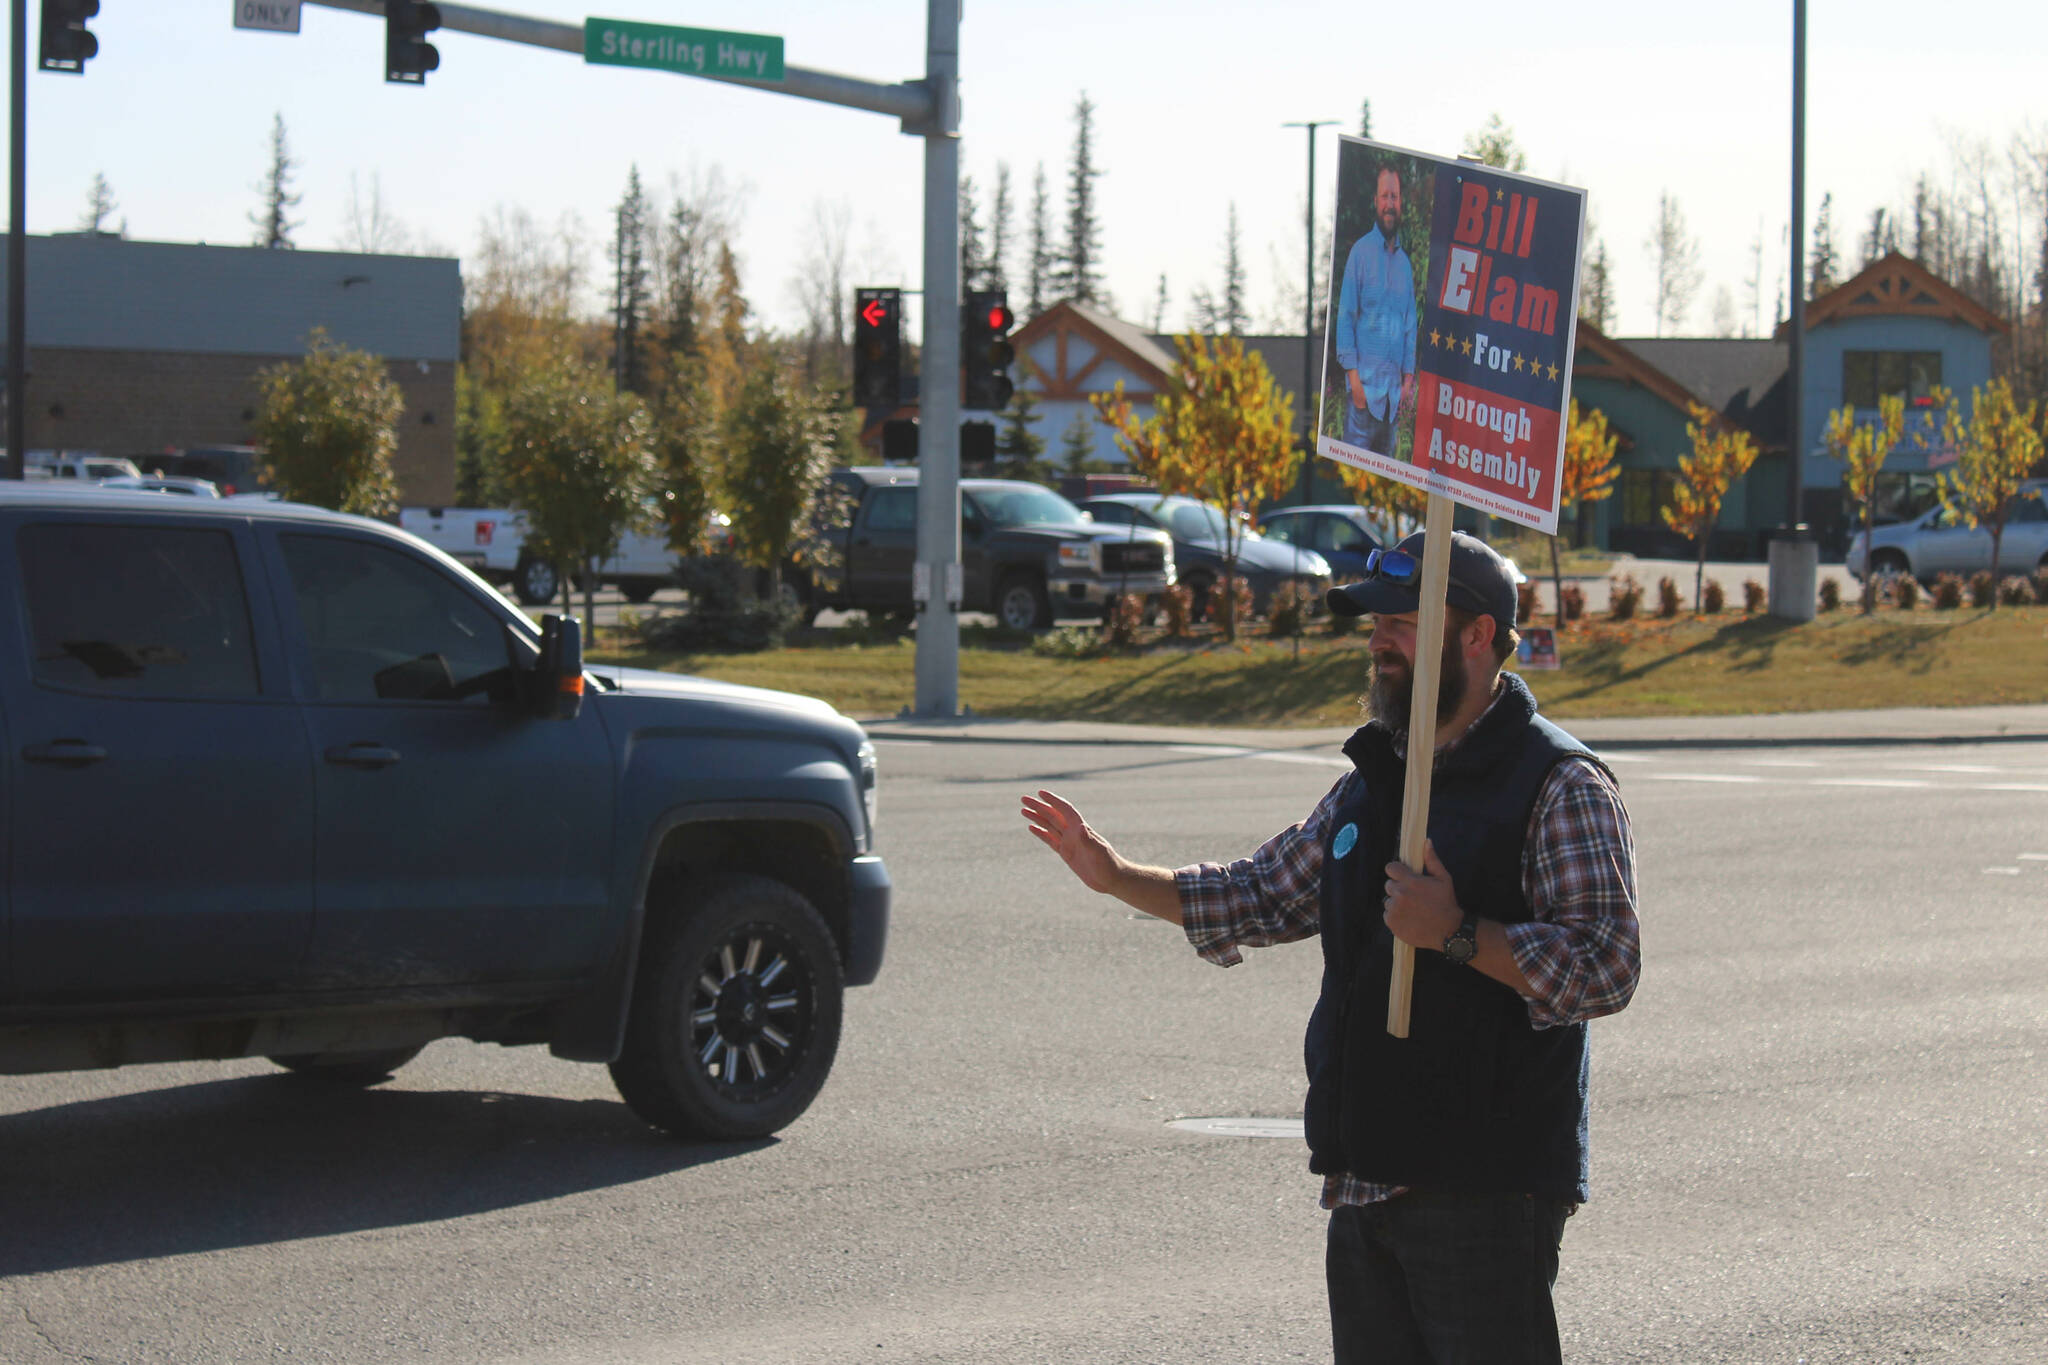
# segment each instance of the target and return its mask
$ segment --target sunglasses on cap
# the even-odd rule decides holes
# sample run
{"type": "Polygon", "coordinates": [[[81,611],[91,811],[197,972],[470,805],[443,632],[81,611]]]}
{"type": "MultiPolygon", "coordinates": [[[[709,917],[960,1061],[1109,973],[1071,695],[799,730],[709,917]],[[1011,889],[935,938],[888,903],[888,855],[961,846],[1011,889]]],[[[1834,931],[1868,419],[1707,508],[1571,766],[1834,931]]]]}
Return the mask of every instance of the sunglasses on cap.
{"type": "Polygon", "coordinates": [[[1406,587],[1413,587],[1419,584],[1422,568],[1420,559],[1410,553],[1396,549],[1375,549],[1367,553],[1365,564],[1365,578],[1380,579],[1406,587]]]}

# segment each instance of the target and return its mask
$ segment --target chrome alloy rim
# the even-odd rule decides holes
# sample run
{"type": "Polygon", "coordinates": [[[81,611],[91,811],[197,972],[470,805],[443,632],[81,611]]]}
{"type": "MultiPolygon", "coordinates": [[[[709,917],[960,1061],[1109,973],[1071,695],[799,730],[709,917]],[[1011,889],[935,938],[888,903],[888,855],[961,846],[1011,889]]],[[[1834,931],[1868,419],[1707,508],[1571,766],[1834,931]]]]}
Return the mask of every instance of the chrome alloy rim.
{"type": "Polygon", "coordinates": [[[689,1044],[704,1074],[720,1092],[737,1099],[772,1090],[790,1075],[802,1058],[812,1023],[815,993],[811,977],[790,939],[772,929],[755,925],[740,929],[704,959],[693,987],[689,1044]]]}

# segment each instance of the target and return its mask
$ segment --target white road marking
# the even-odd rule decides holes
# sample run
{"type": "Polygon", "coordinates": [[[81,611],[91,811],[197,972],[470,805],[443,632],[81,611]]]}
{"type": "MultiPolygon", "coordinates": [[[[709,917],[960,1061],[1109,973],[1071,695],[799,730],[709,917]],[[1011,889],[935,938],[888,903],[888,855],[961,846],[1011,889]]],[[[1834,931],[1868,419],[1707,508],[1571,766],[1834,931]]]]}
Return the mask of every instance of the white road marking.
{"type": "Polygon", "coordinates": [[[1983,868],[1983,872],[1987,875],[2006,875],[2017,876],[2020,872],[2019,867],[1997,866],[1983,868]]]}
{"type": "Polygon", "coordinates": [[[1607,764],[1652,762],[1651,758],[1641,755],[1629,753],[1618,753],[1596,752],[1596,757],[1607,764]]]}
{"type": "Polygon", "coordinates": [[[1175,745],[1169,747],[1174,752],[1208,757],[1253,759],[1273,762],[1341,769],[1349,769],[1354,766],[1349,760],[1338,756],[1287,751],[1262,750],[1233,746],[1175,745]]]}
{"type": "Polygon", "coordinates": [[[2048,792],[2048,784],[2040,783],[1988,783],[1984,784],[1967,784],[1964,789],[1986,791],[2021,792],[2048,792]]]}
{"type": "Polygon", "coordinates": [[[1884,766],[1890,771],[1914,771],[1965,774],[1995,774],[2005,771],[1995,766],[1952,764],[1910,765],[1892,764],[1884,766]]]}
{"type": "Polygon", "coordinates": [[[1816,760],[1776,759],[1744,759],[1739,761],[1749,766],[1809,769],[1823,767],[1822,763],[1816,760]]]}
{"type": "Polygon", "coordinates": [[[1912,779],[1846,778],[1813,779],[1810,785],[1902,789],[1923,789],[1936,785],[1928,781],[1912,779]]]}
{"type": "Polygon", "coordinates": [[[2018,856],[2021,861],[2048,861],[2048,853],[2021,853],[2018,856]]]}
{"type": "Polygon", "coordinates": [[[1652,780],[1737,784],[1758,784],[1767,780],[1759,776],[1747,774],[1676,773],[1653,773],[1645,775],[1652,780]]]}

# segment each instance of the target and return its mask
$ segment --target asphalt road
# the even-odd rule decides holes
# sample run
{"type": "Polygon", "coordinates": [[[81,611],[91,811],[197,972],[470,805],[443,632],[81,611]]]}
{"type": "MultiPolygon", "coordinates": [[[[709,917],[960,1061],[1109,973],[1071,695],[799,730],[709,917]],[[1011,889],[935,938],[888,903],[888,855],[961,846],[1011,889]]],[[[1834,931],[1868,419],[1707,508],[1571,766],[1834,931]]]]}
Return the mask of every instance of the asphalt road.
{"type": "MultiPolygon", "coordinates": [[[[775,1142],[679,1148],[637,1126],[598,1069],[521,1051],[442,1042],[377,1091],[327,1095],[257,1062],[0,1079],[0,1361],[962,1362],[1222,1362],[1326,1359],[1318,1211],[1298,1140],[1204,1136],[1168,1126],[1186,1116],[1299,1117],[1301,1033],[1320,965],[1314,944],[1264,951],[1226,972],[1197,961],[1172,930],[1084,892],[1019,827],[1016,794],[1049,785],[1075,800],[1134,857],[1167,863],[1240,854],[1308,808],[1337,772],[1330,750],[1189,735],[1185,744],[883,742],[883,840],[898,887],[896,929],[882,981],[850,996],[839,1067],[814,1109],[775,1142]]],[[[1568,1358],[1603,1362],[2038,1361],[2048,1334],[2048,742],[1903,747],[1611,748],[1636,820],[1644,888],[1645,981],[1630,1010],[1594,1026],[1594,1200],[1568,1225],[1559,1294],[1568,1358]]]]}

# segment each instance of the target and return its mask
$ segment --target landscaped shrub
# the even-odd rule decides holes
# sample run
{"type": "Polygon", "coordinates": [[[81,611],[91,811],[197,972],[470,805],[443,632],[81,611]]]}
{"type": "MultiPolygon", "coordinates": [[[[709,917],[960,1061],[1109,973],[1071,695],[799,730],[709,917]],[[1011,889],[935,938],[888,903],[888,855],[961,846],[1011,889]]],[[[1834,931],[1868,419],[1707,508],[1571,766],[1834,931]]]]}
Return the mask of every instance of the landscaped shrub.
{"type": "Polygon", "coordinates": [[[1642,602],[1643,589],[1632,574],[1623,573],[1610,580],[1610,613],[1614,620],[1628,620],[1635,616],[1642,602]]]}
{"type": "Polygon", "coordinates": [[[688,609],[680,615],[654,617],[639,623],[642,642],[650,648],[689,651],[713,650],[751,652],[780,647],[801,614],[788,603],[753,597],[752,573],[727,556],[691,556],[680,563],[677,578],[690,599],[688,609]]]}
{"type": "Polygon", "coordinates": [[[2043,604],[2048,604],[2048,568],[2035,572],[2031,580],[2036,602],[2043,604]]]}
{"type": "Polygon", "coordinates": [[[1123,594],[1112,597],[1106,609],[1101,634],[1102,645],[1110,649],[1128,649],[1136,646],[1144,615],[1144,604],[1142,596],[1123,594]]]}
{"type": "Polygon", "coordinates": [[[1742,586],[1744,611],[1751,614],[1763,612],[1767,606],[1767,592],[1765,586],[1753,578],[1745,580],[1742,586]]]}
{"type": "Polygon", "coordinates": [[[1040,633],[1033,638],[1031,648],[1034,654],[1044,657],[1075,659],[1097,657],[1103,650],[1103,641],[1097,629],[1085,626],[1064,626],[1040,633]]]}
{"type": "Polygon", "coordinates": [[[1891,585],[1891,595],[1896,606],[1904,610],[1912,610],[1917,606],[1922,595],[1922,590],[1918,580],[1908,575],[1902,575],[1895,578],[1891,585]]]}
{"type": "Polygon", "coordinates": [[[1833,612],[1840,609],[1842,600],[1841,586],[1839,580],[1832,578],[1823,578],[1819,584],[1818,601],[1820,612],[1833,612]]]}
{"type": "Polygon", "coordinates": [[[1932,586],[1931,595],[1932,604],[1936,610],[1954,610],[1961,606],[1964,594],[1964,581],[1953,573],[1945,573],[1938,576],[1932,586]]]}
{"type": "Polygon", "coordinates": [[[1517,624],[1529,623],[1533,619],[1536,609],[1537,590],[1533,581],[1526,581],[1517,586],[1517,624]]]}
{"type": "Polygon", "coordinates": [[[1228,594],[1224,590],[1224,584],[1218,583],[1212,593],[1212,604],[1217,625],[1232,636],[1249,628],[1254,614],[1253,593],[1249,583],[1241,574],[1233,578],[1228,594]]]}
{"type": "Polygon", "coordinates": [[[1667,576],[1660,578],[1658,585],[1658,615],[1663,618],[1675,618],[1681,609],[1682,601],[1678,587],[1672,578],[1667,576]]]}
{"type": "Polygon", "coordinates": [[[1182,639],[1188,638],[1191,632],[1192,610],[1192,592],[1185,584],[1176,584],[1161,593],[1161,608],[1165,634],[1171,638],[1182,639]]]}
{"type": "Polygon", "coordinates": [[[1269,634],[1276,638],[1287,638],[1302,634],[1313,602],[1313,591],[1290,580],[1276,589],[1269,603],[1269,634]]]}
{"type": "Polygon", "coordinates": [[[1703,614],[1720,614],[1726,605],[1725,590],[1718,581],[1710,579],[1703,585],[1703,614]]]}
{"type": "Polygon", "coordinates": [[[1978,608],[1988,608],[1993,605],[1996,591],[1996,579],[1989,569],[1973,572],[1968,579],[1967,590],[1971,605],[1978,608]]]}
{"type": "Polygon", "coordinates": [[[2016,575],[2006,577],[2000,584],[1998,598],[2000,604],[2008,606],[2030,605],[2035,601],[2035,594],[2033,585],[2027,578],[2016,575]]]}

